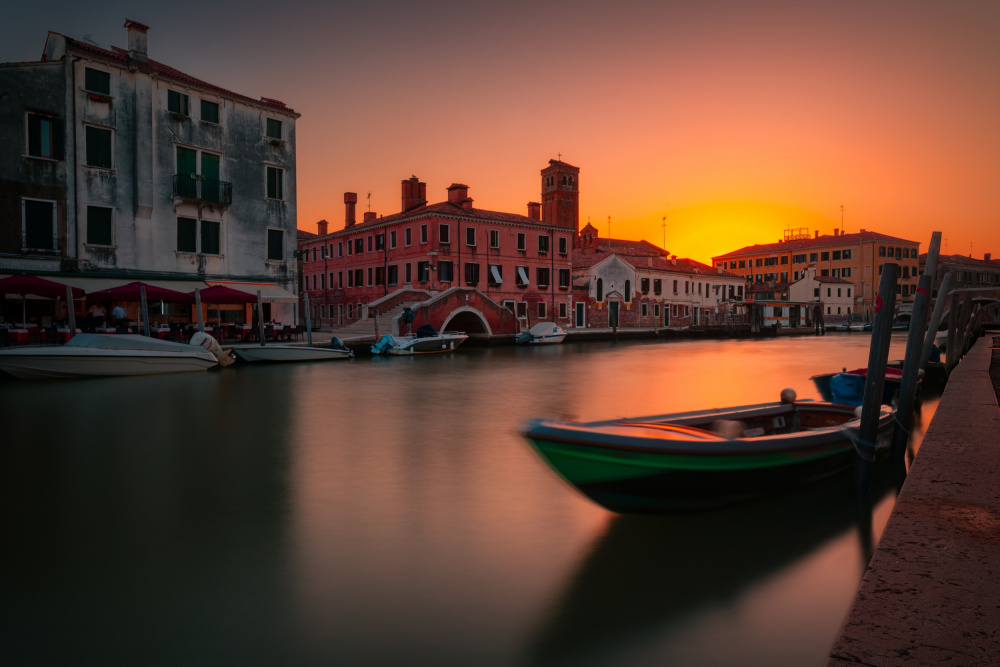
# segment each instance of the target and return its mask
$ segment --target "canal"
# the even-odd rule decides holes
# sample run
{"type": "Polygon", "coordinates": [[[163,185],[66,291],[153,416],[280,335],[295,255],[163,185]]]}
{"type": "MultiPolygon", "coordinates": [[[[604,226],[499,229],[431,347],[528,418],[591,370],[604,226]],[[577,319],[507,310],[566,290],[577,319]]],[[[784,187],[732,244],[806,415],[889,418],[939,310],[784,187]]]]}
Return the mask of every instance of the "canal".
{"type": "MultiPolygon", "coordinates": [[[[3,664],[286,665],[820,665],[826,660],[895,500],[891,485],[876,477],[870,510],[859,510],[848,477],[753,504],[678,516],[617,516],[591,503],[555,476],[518,434],[525,419],[540,416],[601,419],[778,400],[780,389],[794,387],[800,398],[818,398],[808,376],[868,364],[868,333],[753,340],[588,342],[546,347],[465,348],[444,356],[351,360],[308,365],[246,366],[178,376],[35,382],[0,378],[0,610],[0,660],[3,664]]],[[[932,417],[937,398],[926,398],[916,424],[916,441],[932,417]]],[[[906,334],[893,334],[892,358],[902,358],[906,334]]]]}

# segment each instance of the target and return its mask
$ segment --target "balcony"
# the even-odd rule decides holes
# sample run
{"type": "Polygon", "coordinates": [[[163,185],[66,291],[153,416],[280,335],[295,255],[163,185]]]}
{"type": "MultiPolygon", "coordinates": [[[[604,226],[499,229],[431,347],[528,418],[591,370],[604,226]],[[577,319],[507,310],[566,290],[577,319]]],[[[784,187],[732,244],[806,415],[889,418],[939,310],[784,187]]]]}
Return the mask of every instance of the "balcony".
{"type": "Polygon", "coordinates": [[[202,203],[224,206],[232,205],[232,183],[207,179],[191,174],[178,174],[173,176],[173,196],[202,203]]]}

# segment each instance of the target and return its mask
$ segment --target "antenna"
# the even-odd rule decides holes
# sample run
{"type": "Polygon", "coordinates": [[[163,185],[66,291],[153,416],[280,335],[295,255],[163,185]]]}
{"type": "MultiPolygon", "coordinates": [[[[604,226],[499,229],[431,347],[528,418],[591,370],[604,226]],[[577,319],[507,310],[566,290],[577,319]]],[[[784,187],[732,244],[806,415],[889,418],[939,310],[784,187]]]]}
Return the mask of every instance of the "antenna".
{"type": "Polygon", "coordinates": [[[841,234],[845,233],[844,232],[844,206],[840,204],[841,222],[841,234]]]}
{"type": "Polygon", "coordinates": [[[371,194],[370,190],[367,194],[367,196],[368,204],[367,204],[369,213],[371,210],[371,194]]]}
{"type": "Polygon", "coordinates": [[[663,216],[662,218],[662,222],[661,226],[663,230],[663,248],[665,252],[666,250],[665,239],[666,217],[667,216],[663,216]]]}
{"type": "Polygon", "coordinates": [[[611,216],[608,216],[607,222],[608,226],[608,238],[610,242],[611,236],[611,216]]]}

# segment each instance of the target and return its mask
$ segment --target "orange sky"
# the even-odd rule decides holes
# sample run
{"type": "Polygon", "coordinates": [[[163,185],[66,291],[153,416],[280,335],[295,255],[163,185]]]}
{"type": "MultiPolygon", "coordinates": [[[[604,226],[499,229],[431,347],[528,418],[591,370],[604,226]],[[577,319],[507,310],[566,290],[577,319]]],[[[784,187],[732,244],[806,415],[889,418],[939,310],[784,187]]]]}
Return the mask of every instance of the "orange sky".
{"type": "Polygon", "coordinates": [[[881,2],[860,1],[736,0],[617,2],[404,3],[386,0],[323,6],[290,0],[276,13],[271,4],[111,3],[99,10],[57,0],[53,5],[17,8],[0,29],[0,61],[36,60],[49,29],[109,46],[125,44],[124,16],[149,24],[149,56],[203,79],[246,95],[279,98],[303,115],[298,124],[298,227],[314,232],[319,218],[343,225],[342,192],[358,191],[360,208],[371,191],[372,210],[384,215],[400,211],[400,180],[415,174],[427,183],[429,200],[442,201],[449,183],[464,182],[478,207],[525,214],[527,202],[539,199],[539,170],[558,154],[581,169],[581,220],[591,220],[604,235],[610,215],[613,236],[663,242],[662,217],[667,216],[666,247],[673,253],[703,261],[747,244],[776,241],[787,226],[833,231],[844,205],[844,230],[872,229],[927,244],[933,230],[943,230],[948,252],[1000,255],[1000,228],[995,191],[1000,140],[995,121],[1000,115],[1000,3],[992,0],[881,2]]]}

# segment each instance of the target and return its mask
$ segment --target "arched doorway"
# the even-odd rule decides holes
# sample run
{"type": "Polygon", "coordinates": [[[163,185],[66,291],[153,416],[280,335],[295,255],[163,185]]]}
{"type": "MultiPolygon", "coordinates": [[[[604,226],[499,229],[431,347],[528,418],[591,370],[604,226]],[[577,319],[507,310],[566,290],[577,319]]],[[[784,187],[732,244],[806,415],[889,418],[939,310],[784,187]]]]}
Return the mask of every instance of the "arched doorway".
{"type": "Polygon", "coordinates": [[[486,319],[481,312],[471,307],[462,307],[452,312],[445,320],[442,330],[461,331],[473,338],[488,338],[493,335],[491,329],[486,319]]]}

